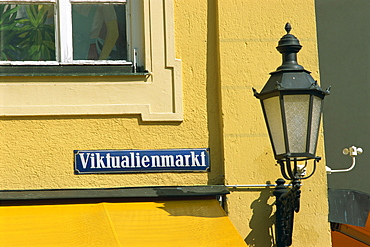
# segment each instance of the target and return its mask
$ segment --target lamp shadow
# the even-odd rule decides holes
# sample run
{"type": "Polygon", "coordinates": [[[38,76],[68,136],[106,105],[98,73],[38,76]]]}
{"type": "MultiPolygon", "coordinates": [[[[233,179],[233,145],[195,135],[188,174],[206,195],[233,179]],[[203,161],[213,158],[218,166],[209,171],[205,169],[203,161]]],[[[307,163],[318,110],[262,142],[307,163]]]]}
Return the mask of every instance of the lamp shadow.
{"type": "Polygon", "coordinates": [[[275,217],[272,213],[273,209],[273,205],[268,204],[268,200],[272,195],[272,191],[269,189],[265,189],[261,191],[259,198],[253,201],[250,207],[253,214],[250,221],[249,226],[252,230],[251,231],[244,240],[250,247],[271,247],[275,246],[274,241],[274,233],[273,228],[275,217]]]}

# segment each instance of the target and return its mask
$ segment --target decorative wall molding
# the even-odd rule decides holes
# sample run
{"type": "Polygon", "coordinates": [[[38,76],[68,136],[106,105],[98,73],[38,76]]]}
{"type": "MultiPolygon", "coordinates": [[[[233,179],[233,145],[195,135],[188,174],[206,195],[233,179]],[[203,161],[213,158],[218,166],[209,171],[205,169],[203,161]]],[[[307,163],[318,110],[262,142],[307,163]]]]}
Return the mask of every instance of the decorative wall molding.
{"type": "MultiPolygon", "coordinates": [[[[38,116],[61,115],[85,115],[140,114],[143,121],[183,121],[182,95],[181,60],[175,58],[174,33],[174,10],[173,1],[163,0],[144,0],[139,3],[142,10],[142,23],[135,23],[136,27],[131,28],[131,32],[135,30],[141,30],[139,26],[143,26],[144,53],[138,58],[144,60],[145,69],[149,71],[147,75],[97,76],[49,76],[31,77],[26,76],[0,77],[0,116],[38,116]]],[[[139,8],[132,3],[131,8],[139,8]]]]}

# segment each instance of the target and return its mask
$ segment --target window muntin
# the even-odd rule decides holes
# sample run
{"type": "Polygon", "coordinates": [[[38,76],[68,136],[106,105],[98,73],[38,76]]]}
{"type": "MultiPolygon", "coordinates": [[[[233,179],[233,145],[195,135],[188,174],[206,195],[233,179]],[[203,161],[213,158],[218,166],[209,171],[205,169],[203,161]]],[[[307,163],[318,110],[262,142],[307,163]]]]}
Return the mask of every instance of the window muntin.
{"type": "Polygon", "coordinates": [[[3,17],[0,23],[0,41],[1,49],[0,64],[12,64],[16,65],[31,64],[57,65],[70,64],[131,64],[129,50],[126,14],[126,0],[102,1],[81,0],[35,1],[20,1],[6,2],[0,0],[0,11],[3,17]]]}

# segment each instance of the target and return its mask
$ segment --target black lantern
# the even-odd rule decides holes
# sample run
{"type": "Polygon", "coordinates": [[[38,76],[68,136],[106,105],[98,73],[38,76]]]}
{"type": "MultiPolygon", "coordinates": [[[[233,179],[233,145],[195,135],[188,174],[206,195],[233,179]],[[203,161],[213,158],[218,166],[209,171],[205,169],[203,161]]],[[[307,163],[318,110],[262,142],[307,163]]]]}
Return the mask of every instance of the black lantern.
{"type": "MultiPolygon", "coordinates": [[[[269,73],[272,75],[260,93],[254,89],[254,95],[260,100],[274,153],[275,159],[279,161],[285,161],[292,158],[297,160],[308,159],[319,159],[315,156],[322,108],[322,102],[324,98],[330,92],[322,90],[311,76],[309,71],[305,70],[302,66],[297,63],[297,54],[301,48],[299,41],[294,35],[290,34],[291,27],[288,22],[285,27],[287,34],[280,39],[277,49],[282,55],[283,59],[283,63],[276,71],[269,73]]],[[[289,179],[294,179],[290,176],[289,179]]]]}
{"type": "Polygon", "coordinates": [[[276,216],[276,243],[278,247],[290,246],[292,242],[293,221],[294,213],[299,211],[300,197],[300,180],[311,177],[315,171],[316,167],[316,162],[321,159],[315,155],[316,151],[323,100],[325,96],[329,94],[329,88],[325,91],[320,88],[315,80],[311,77],[310,73],[297,63],[297,54],[301,48],[299,41],[294,35],[290,34],[291,27],[288,22],[285,27],[287,34],[280,39],[277,49],[282,55],[283,61],[282,65],[278,67],[276,71],[270,73],[271,75],[269,79],[260,93],[253,89],[255,96],[260,99],[267,127],[275,158],[279,164],[284,178],[292,181],[292,187],[289,189],[284,186],[285,181],[281,178],[276,181],[277,185],[274,192],[277,207],[276,216]],[[313,159],[314,167],[308,176],[305,175],[305,165],[307,165],[307,161],[313,159]],[[303,169],[298,163],[304,161],[303,169]]]}

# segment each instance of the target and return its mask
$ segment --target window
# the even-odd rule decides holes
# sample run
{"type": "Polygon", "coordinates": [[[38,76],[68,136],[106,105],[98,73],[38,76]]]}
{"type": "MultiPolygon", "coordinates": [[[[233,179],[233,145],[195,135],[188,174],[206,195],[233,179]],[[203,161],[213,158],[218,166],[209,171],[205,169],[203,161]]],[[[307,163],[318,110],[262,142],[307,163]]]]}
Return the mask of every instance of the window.
{"type": "MultiPolygon", "coordinates": [[[[1,52],[0,67],[0,116],[104,115],[139,114],[143,121],[182,121],[183,115],[182,101],[181,60],[175,58],[174,0],[10,0],[12,1],[0,0],[0,48],[1,52]],[[107,42],[108,25],[117,17],[117,23],[112,26],[118,26],[118,38],[113,38],[115,44],[108,56],[103,55],[104,46],[107,42]],[[28,31],[33,25],[41,28],[32,35],[28,31]],[[85,30],[94,40],[79,37],[85,30]],[[90,14],[90,21],[85,19],[86,13],[90,14]],[[23,51],[18,47],[26,46],[23,51]],[[88,57],[89,53],[96,56],[88,57]],[[89,28],[83,28],[88,24],[89,28]]],[[[117,32],[113,35],[117,37],[117,32]]]]}
{"type": "Polygon", "coordinates": [[[10,2],[0,0],[1,25],[0,34],[0,45],[1,49],[0,64],[19,64],[23,65],[30,64],[64,65],[75,64],[132,64],[131,38],[127,37],[131,21],[126,17],[131,15],[127,13],[126,0],[107,0],[103,2],[99,0],[39,0],[27,1],[23,0],[10,2]]]}

